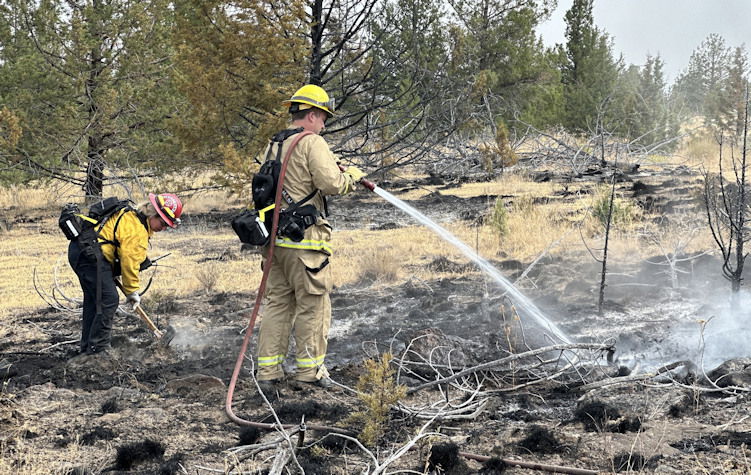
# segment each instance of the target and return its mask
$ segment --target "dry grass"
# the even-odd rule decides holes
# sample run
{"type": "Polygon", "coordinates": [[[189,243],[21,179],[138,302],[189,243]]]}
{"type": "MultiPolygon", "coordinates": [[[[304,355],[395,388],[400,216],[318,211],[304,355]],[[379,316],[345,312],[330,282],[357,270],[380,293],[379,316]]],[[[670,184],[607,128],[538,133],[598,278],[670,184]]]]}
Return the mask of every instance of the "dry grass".
{"type": "Polygon", "coordinates": [[[6,210],[13,209],[27,210],[36,209],[48,209],[59,206],[63,203],[68,202],[82,202],[81,192],[79,187],[64,183],[51,183],[44,185],[13,185],[6,187],[0,187],[0,209],[6,210]]]}
{"type": "Polygon", "coordinates": [[[714,172],[718,171],[719,146],[715,138],[707,134],[697,134],[687,139],[679,151],[678,155],[685,157],[689,166],[695,166],[707,171],[714,172]]]}
{"type": "MultiPolygon", "coordinates": [[[[565,186],[568,192],[574,192],[567,201],[539,199],[563,189],[564,185],[533,182],[523,175],[507,173],[495,182],[466,184],[446,192],[461,197],[484,195],[505,195],[506,216],[508,232],[502,235],[491,225],[472,227],[463,222],[444,224],[446,228],[481,256],[490,259],[506,258],[529,262],[541,253],[581,252],[586,246],[596,249],[601,247],[601,228],[591,216],[592,195],[584,190],[591,185],[576,183],[565,186]]],[[[252,252],[240,252],[237,238],[229,228],[218,230],[196,221],[177,232],[167,231],[154,236],[149,254],[153,258],[169,252],[172,256],[163,260],[149,292],[159,301],[159,295],[177,299],[193,293],[217,291],[254,293],[260,281],[260,254],[252,252]]],[[[41,198],[13,201],[12,195],[46,196],[50,190],[33,192],[16,188],[0,191],[0,201],[30,207],[31,222],[16,224],[2,234],[0,244],[0,316],[18,309],[42,308],[46,305],[33,289],[32,276],[35,269],[41,286],[49,292],[56,278],[62,290],[71,296],[80,297],[80,289],[74,274],[67,264],[67,241],[58,231],[56,217],[60,203],[41,198]]],[[[453,275],[433,270],[427,264],[442,256],[463,264],[469,261],[460,251],[420,225],[389,230],[337,230],[334,235],[332,265],[335,285],[340,286],[367,280],[378,286],[390,286],[413,277],[428,280],[453,275]]],[[[614,257],[621,253],[631,259],[660,255],[657,244],[643,237],[650,224],[636,217],[632,225],[616,231],[611,238],[611,252],[614,257]]],[[[190,214],[238,208],[243,204],[221,192],[205,192],[185,197],[185,205],[190,214]]],[[[713,249],[709,234],[702,230],[686,249],[713,249]]],[[[413,199],[431,192],[434,186],[398,195],[403,199],[413,199]]],[[[490,198],[482,213],[489,213],[496,201],[490,198]]],[[[670,232],[659,239],[669,242],[670,232]]]]}

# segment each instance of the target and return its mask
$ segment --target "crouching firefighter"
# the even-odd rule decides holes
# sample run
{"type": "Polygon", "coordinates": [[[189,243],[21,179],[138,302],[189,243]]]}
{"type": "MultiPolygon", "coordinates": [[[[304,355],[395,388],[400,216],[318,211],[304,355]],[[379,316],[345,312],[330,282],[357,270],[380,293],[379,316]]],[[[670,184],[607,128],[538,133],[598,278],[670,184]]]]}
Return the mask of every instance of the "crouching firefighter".
{"type": "MultiPolygon", "coordinates": [[[[267,160],[287,155],[293,143],[283,183],[279,230],[273,242],[268,244],[276,246],[270,263],[266,261],[265,251],[263,266],[271,265],[266,290],[266,303],[259,334],[257,378],[263,390],[272,389],[274,384],[284,377],[282,364],[288,351],[290,333],[294,329],[296,352],[296,381],[329,387],[332,383],[324,363],[327,350],[331,313],[329,293],[333,285],[332,273],[329,259],[332,254],[330,223],[325,219],[328,213],[325,195],[345,194],[352,191],[365,174],[354,166],[341,173],[334,156],[326,142],[319,134],[334,113],[334,105],[325,91],[316,85],[305,85],[283,104],[289,108],[291,123],[289,128],[276,134],[264,154],[267,160]],[[287,219],[293,214],[298,215],[298,219],[287,219]]],[[[254,196],[257,190],[254,182],[254,196]]]]}
{"type": "Polygon", "coordinates": [[[82,330],[80,348],[82,354],[104,354],[110,349],[113,318],[119,303],[119,299],[114,277],[122,275],[122,286],[127,301],[135,309],[140,303],[140,271],[148,266],[147,249],[151,235],[168,227],[175,228],[179,223],[183,205],[175,194],[149,194],[147,201],[133,208],[127,200],[108,198],[91,206],[88,215],[78,214],[75,205],[67,205],[61,216],[60,225],[70,241],[68,252],[69,263],[77,275],[83,292],[82,330]]]}

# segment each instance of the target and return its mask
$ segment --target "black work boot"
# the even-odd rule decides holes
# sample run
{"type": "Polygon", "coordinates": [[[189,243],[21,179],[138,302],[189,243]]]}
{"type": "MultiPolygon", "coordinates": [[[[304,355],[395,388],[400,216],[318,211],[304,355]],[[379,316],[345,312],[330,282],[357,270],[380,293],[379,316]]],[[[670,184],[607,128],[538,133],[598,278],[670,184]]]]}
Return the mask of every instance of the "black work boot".
{"type": "Polygon", "coordinates": [[[298,390],[301,389],[303,385],[317,386],[325,389],[332,388],[333,384],[332,380],[328,377],[324,377],[320,379],[313,381],[298,381],[300,380],[295,381],[298,390]]]}
{"type": "Polygon", "coordinates": [[[316,382],[317,385],[325,389],[332,388],[333,384],[332,380],[328,377],[323,377],[316,382]]]}
{"type": "Polygon", "coordinates": [[[258,385],[260,389],[263,393],[267,395],[271,395],[275,393],[277,389],[277,383],[281,380],[277,379],[268,380],[258,381],[258,385]]]}

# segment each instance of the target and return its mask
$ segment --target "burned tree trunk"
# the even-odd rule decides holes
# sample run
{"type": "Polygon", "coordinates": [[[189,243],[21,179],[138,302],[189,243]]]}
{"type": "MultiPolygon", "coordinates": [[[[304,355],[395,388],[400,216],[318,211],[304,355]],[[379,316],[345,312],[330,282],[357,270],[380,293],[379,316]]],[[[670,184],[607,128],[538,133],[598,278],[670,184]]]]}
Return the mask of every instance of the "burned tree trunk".
{"type": "Polygon", "coordinates": [[[605,225],[605,233],[602,260],[601,273],[601,277],[599,289],[598,306],[598,315],[602,316],[604,301],[606,284],[608,251],[610,232],[611,228],[615,195],[616,174],[614,169],[612,180],[610,196],[606,222],[605,225]]]}
{"type": "Polygon", "coordinates": [[[733,181],[727,180],[724,175],[723,157],[725,150],[725,138],[721,131],[718,138],[719,152],[719,173],[715,176],[705,173],[704,201],[709,225],[712,235],[723,257],[722,272],[725,278],[730,281],[733,295],[740,290],[743,278],[743,271],[747,255],[744,250],[745,242],[751,237],[751,233],[746,224],[749,218],[747,191],[747,173],[749,92],[747,86],[743,115],[744,116],[742,136],[731,137],[729,145],[733,181]],[[738,156],[736,154],[736,148],[740,148],[738,156]]]}

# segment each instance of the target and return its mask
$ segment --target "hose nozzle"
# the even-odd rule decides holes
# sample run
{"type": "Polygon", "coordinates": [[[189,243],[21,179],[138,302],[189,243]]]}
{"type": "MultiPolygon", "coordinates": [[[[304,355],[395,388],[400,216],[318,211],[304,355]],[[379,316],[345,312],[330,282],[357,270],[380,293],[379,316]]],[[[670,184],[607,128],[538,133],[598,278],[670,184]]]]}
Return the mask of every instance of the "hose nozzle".
{"type": "MultiPolygon", "coordinates": [[[[371,191],[375,191],[375,189],[377,185],[373,182],[364,178],[359,181],[360,184],[366,188],[371,191]]],[[[346,169],[343,165],[339,164],[338,165],[339,168],[343,173],[346,169]]]]}

